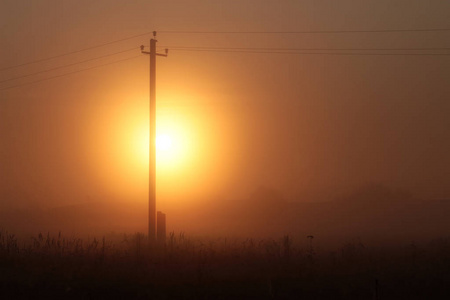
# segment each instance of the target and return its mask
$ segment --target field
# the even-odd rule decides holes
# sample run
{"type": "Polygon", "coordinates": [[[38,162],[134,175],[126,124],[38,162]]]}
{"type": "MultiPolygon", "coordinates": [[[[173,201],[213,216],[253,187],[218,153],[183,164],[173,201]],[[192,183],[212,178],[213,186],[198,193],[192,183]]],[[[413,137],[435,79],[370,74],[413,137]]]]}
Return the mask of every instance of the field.
{"type": "Polygon", "coordinates": [[[165,245],[149,246],[143,234],[80,239],[61,235],[40,234],[30,239],[20,239],[6,232],[0,232],[0,299],[32,298],[147,299],[450,299],[450,238],[441,238],[418,244],[366,246],[362,240],[343,241],[342,246],[335,249],[323,249],[316,246],[317,238],[284,236],[278,239],[245,240],[218,238],[191,238],[182,234],[170,234],[165,245]]]}

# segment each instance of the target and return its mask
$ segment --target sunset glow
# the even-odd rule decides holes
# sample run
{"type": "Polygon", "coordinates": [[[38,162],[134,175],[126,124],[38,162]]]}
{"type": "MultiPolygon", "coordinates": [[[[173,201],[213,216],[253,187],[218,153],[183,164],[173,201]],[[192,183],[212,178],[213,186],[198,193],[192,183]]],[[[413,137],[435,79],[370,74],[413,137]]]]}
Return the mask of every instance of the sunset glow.
{"type": "Polygon", "coordinates": [[[172,148],[172,139],[169,135],[165,134],[160,134],[160,135],[156,137],[156,147],[158,151],[162,152],[166,152],[171,150],[172,148]]]}
{"type": "Polygon", "coordinates": [[[0,300],[21,298],[166,299],[312,299],[424,299],[450,299],[450,139],[450,41],[450,1],[305,1],[250,0],[246,1],[12,0],[0,0],[1,40],[0,75],[0,300]]]}
{"type": "MultiPolygon", "coordinates": [[[[157,126],[157,134],[155,143],[156,149],[156,159],[158,171],[164,173],[169,168],[172,172],[176,169],[181,170],[189,155],[190,150],[188,134],[181,129],[187,125],[178,124],[172,120],[161,118],[157,126]]],[[[133,160],[137,161],[142,167],[148,167],[149,145],[149,135],[147,126],[143,126],[135,129],[134,137],[132,142],[131,149],[133,160]]]]}

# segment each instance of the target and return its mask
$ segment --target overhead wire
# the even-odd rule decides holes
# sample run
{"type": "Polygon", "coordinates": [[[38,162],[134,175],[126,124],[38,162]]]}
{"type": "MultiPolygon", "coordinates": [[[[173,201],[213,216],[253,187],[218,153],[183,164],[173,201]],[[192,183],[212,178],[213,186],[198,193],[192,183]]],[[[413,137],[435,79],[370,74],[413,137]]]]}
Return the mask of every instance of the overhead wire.
{"type": "Polygon", "coordinates": [[[0,88],[0,91],[3,90],[11,89],[17,87],[28,85],[45,81],[65,76],[90,70],[118,63],[125,61],[131,60],[139,57],[143,57],[141,55],[137,55],[132,57],[119,60],[112,62],[107,63],[91,67],[62,74],[38,80],[20,84],[15,85],[4,88],[0,88]]]}
{"type": "MultiPolygon", "coordinates": [[[[430,28],[428,29],[395,29],[373,30],[323,30],[301,31],[180,31],[172,30],[158,31],[158,33],[173,34],[323,34],[330,33],[328,34],[341,33],[377,33],[400,32],[443,32],[450,31],[450,28],[430,28]]],[[[148,35],[153,34],[153,31],[135,35],[134,35],[104,43],[68,52],[53,56],[7,67],[1,68],[0,71],[2,71],[24,66],[31,64],[42,62],[58,58],[85,51],[94,49],[131,39],[148,35]]]]}
{"type": "Polygon", "coordinates": [[[215,52],[238,53],[243,53],[274,54],[285,54],[308,55],[327,55],[358,56],[450,56],[450,53],[372,53],[338,52],[311,52],[289,51],[275,51],[241,50],[219,49],[197,49],[181,48],[179,49],[171,49],[169,50],[177,51],[200,52],[215,52]]]}
{"type": "Polygon", "coordinates": [[[46,61],[62,57],[81,52],[98,48],[116,43],[128,40],[139,37],[145,36],[154,33],[152,32],[149,32],[141,34],[135,35],[120,39],[92,46],[85,48],[80,49],[73,51],[64,53],[50,57],[37,60],[24,63],[12,66],[7,67],[0,69],[0,71],[2,71],[19,67],[27,65],[46,61]]]}
{"type": "Polygon", "coordinates": [[[440,47],[418,48],[271,48],[249,47],[219,47],[197,46],[156,46],[159,48],[166,48],[172,50],[191,49],[220,50],[249,50],[272,51],[392,51],[429,51],[446,50],[450,50],[450,47],[440,47]]]}
{"type": "MultiPolygon", "coordinates": [[[[390,53],[382,52],[370,53],[364,51],[438,51],[450,50],[450,47],[408,48],[267,48],[245,47],[205,47],[183,46],[157,46],[160,48],[164,47],[176,51],[205,52],[251,53],[268,54],[285,54],[308,55],[329,55],[334,56],[338,55],[349,56],[450,56],[450,53],[413,53],[409,52],[403,53],[390,53]],[[365,52],[305,52],[307,51],[363,51],[365,52]]],[[[400,32],[445,32],[450,31],[450,28],[432,28],[430,29],[396,29],[374,30],[335,30],[313,31],[159,31],[159,33],[180,34],[311,34],[334,33],[367,33],[400,32]]],[[[148,32],[141,34],[135,35],[62,54],[38,60],[4,68],[0,70],[1,71],[45,61],[97,48],[151,34],[154,32],[148,32]]],[[[2,83],[60,69],[71,66],[134,50],[136,47],[129,49],[65,65],[0,81],[2,83]]],[[[52,79],[84,71],[104,66],[139,57],[139,56],[121,60],[67,73],[30,82],[0,89],[3,90],[52,79]]]]}
{"type": "MultiPolygon", "coordinates": [[[[179,51],[202,52],[217,52],[240,53],[276,54],[284,54],[307,55],[318,55],[339,56],[337,55],[346,56],[450,56],[450,53],[356,53],[334,52],[309,52],[287,51],[268,51],[246,50],[211,49],[180,48],[178,49],[170,49],[172,50],[179,51]]],[[[129,58],[84,69],[38,80],[22,84],[12,86],[4,88],[0,88],[0,90],[4,90],[48,80],[92,69],[128,60],[139,57],[140,55],[129,58]]],[[[104,56],[84,61],[50,69],[19,77],[13,78],[16,79],[29,76],[54,70],[96,59],[97,59],[111,55],[106,55],[104,56]]],[[[12,80],[14,79],[8,79],[0,82],[1,83],[12,80]]],[[[417,49],[407,49],[410,50],[419,50],[417,49]]]]}
{"type": "Polygon", "coordinates": [[[391,29],[369,30],[321,30],[299,31],[175,31],[177,30],[158,31],[158,33],[173,34],[329,34],[352,33],[384,33],[407,32],[443,32],[450,31],[450,28],[435,28],[423,29],[417,28],[419,29],[391,29]]]}
{"type": "Polygon", "coordinates": [[[0,83],[2,83],[27,77],[56,70],[76,65],[88,62],[115,55],[139,49],[137,47],[133,47],[133,48],[108,54],[106,55],[100,56],[93,58],[73,63],[44,70],[15,77],[3,80],[0,81],[0,83]]]}

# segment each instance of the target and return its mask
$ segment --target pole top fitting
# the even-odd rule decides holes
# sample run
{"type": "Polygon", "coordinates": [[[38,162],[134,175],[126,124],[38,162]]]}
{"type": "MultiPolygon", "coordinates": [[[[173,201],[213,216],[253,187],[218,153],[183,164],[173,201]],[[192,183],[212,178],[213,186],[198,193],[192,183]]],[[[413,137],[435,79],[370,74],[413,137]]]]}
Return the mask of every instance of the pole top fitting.
{"type": "Polygon", "coordinates": [[[153,36],[155,39],[157,32],[156,31],[153,31],[153,36]]]}
{"type": "Polygon", "coordinates": [[[141,45],[140,48],[142,52],[144,49],[144,45],[141,45]]]}

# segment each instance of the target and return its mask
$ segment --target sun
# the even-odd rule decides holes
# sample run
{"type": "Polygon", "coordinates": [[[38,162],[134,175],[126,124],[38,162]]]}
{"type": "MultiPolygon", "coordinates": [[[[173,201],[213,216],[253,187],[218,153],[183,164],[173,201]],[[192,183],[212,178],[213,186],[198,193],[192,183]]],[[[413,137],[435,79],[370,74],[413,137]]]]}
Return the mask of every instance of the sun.
{"type": "MultiPolygon", "coordinates": [[[[165,118],[162,115],[157,121],[156,135],[154,143],[155,147],[156,165],[158,174],[162,175],[170,173],[179,172],[187,165],[192,157],[192,150],[193,140],[189,124],[180,118],[165,118]]],[[[144,121],[132,130],[130,130],[129,143],[128,142],[129,151],[128,160],[140,168],[148,168],[149,150],[149,136],[148,123],[144,121]]]]}
{"type": "Polygon", "coordinates": [[[156,160],[157,168],[160,171],[172,169],[174,167],[180,167],[180,165],[184,159],[187,151],[186,147],[186,143],[183,142],[183,137],[179,131],[171,130],[167,128],[162,128],[157,130],[157,134],[155,140],[156,160]]]}
{"type": "Polygon", "coordinates": [[[173,144],[171,136],[170,136],[166,134],[159,134],[156,138],[155,142],[156,144],[156,148],[158,152],[160,151],[164,152],[165,151],[170,151],[172,147],[172,143],[173,144]]]}
{"type": "Polygon", "coordinates": [[[182,151],[182,147],[180,144],[179,138],[174,132],[170,133],[166,133],[166,131],[162,131],[162,133],[157,133],[155,141],[156,159],[157,167],[161,172],[161,168],[167,169],[169,167],[179,164],[181,159],[183,155],[182,151]]]}

